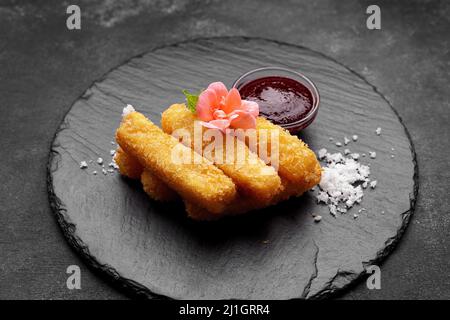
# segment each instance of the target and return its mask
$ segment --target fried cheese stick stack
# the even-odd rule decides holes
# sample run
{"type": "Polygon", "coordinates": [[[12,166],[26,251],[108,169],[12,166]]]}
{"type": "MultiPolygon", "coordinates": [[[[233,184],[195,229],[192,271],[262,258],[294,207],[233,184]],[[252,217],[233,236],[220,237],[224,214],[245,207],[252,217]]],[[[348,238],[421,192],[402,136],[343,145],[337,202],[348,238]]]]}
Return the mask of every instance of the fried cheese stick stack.
{"type": "Polygon", "coordinates": [[[125,153],[136,159],[141,165],[147,169],[170,188],[174,190],[185,199],[214,214],[219,214],[225,211],[227,205],[236,198],[236,187],[232,180],[210,162],[191,149],[181,144],[173,137],[165,133],[143,115],[127,107],[120,125],[116,133],[116,140],[125,153]],[[174,162],[173,155],[174,148],[184,156],[189,157],[193,161],[178,163],[174,162]]]}
{"type": "MultiPolygon", "coordinates": [[[[222,145],[219,143],[214,147],[222,150],[222,154],[218,154],[217,149],[215,149],[208,155],[205,151],[211,141],[204,139],[202,145],[198,146],[203,149],[195,151],[201,152],[228,176],[231,178],[238,188],[239,193],[254,199],[263,206],[271,203],[274,197],[280,192],[281,182],[280,178],[274,168],[265,164],[256,154],[250,151],[244,142],[233,136],[224,134],[217,129],[215,133],[222,136],[222,145]],[[234,156],[227,159],[226,153],[230,151],[230,146],[235,149],[230,153],[234,156]],[[239,158],[238,152],[242,152],[242,157],[239,158]],[[227,138],[230,142],[226,143],[227,138]]],[[[196,120],[195,114],[188,110],[184,104],[174,104],[163,112],[161,122],[163,131],[169,134],[173,134],[176,130],[183,129],[191,138],[187,141],[181,141],[192,148],[196,147],[194,132],[194,124],[196,120]]],[[[201,126],[201,135],[208,129],[201,126]]]]}
{"type": "MultiPolygon", "coordinates": [[[[119,147],[116,152],[114,160],[119,167],[120,174],[133,179],[141,179],[144,191],[148,194],[151,199],[159,201],[174,201],[179,199],[179,195],[170,188],[147,169],[144,169],[137,160],[127,154],[119,147]]],[[[268,206],[259,202],[254,198],[238,195],[234,201],[230,203],[223,214],[226,215],[236,215],[268,206]]],[[[298,188],[291,182],[283,178],[281,180],[282,184],[280,191],[273,199],[269,205],[274,205],[279,202],[286,200],[292,196],[298,196],[298,188]]],[[[184,201],[187,213],[192,218],[198,220],[215,220],[221,216],[213,214],[202,208],[188,201],[184,201]]]]}
{"type": "MultiPolygon", "coordinates": [[[[267,144],[263,146],[266,147],[268,156],[270,156],[271,144],[271,135],[266,133],[272,130],[276,130],[278,134],[278,143],[279,161],[278,172],[280,176],[293,184],[289,187],[294,187],[298,190],[297,194],[300,195],[320,182],[321,174],[321,167],[313,151],[302,141],[296,136],[291,135],[288,131],[277,125],[262,117],[258,117],[256,125],[257,147],[259,148],[264,134],[266,137],[267,144]]],[[[191,132],[195,115],[186,108],[184,104],[174,104],[163,112],[161,121],[163,130],[171,135],[173,131],[180,128],[188,128],[191,132]]],[[[250,143],[247,139],[246,144],[250,143]]]]}
{"type": "MultiPolygon", "coordinates": [[[[262,203],[250,197],[240,194],[227,207],[223,214],[234,215],[262,208],[268,205],[273,205],[294,196],[299,196],[305,191],[309,189],[320,181],[320,165],[317,173],[317,168],[312,171],[309,182],[297,184],[294,177],[294,182],[282,177],[281,180],[281,186],[276,194],[269,203],[262,203]]],[[[143,170],[138,161],[118,148],[115,159],[121,173],[122,174],[131,178],[138,178],[142,171],[141,181],[147,194],[153,199],[161,201],[171,201],[179,198],[178,194],[147,169],[143,170]]],[[[184,199],[185,206],[189,216],[194,219],[201,220],[213,220],[221,216],[212,213],[188,200],[184,199]]],[[[258,118],[259,128],[265,128],[280,130],[280,140],[284,142],[295,139],[301,142],[307,148],[299,139],[285,131],[281,128],[272,124],[263,118],[258,118]]],[[[283,157],[280,154],[280,158],[284,160],[280,162],[280,166],[288,164],[290,160],[295,159],[297,155],[290,155],[283,157]]],[[[180,117],[179,121],[185,121],[189,125],[189,117],[180,117]]],[[[280,146],[280,153],[289,149],[284,146],[280,146]]],[[[178,111],[183,111],[179,114],[183,116],[184,110],[178,107],[178,111]]],[[[285,171],[288,172],[294,167],[288,167],[285,171]]],[[[313,160],[317,161],[313,152],[313,160]]],[[[184,108],[190,115],[191,112],[184,108]]],[[[312,167],[316,167],[312,161],[312,167]]],[[[163,127],[167,128],[167,124],[163,127]]]]}

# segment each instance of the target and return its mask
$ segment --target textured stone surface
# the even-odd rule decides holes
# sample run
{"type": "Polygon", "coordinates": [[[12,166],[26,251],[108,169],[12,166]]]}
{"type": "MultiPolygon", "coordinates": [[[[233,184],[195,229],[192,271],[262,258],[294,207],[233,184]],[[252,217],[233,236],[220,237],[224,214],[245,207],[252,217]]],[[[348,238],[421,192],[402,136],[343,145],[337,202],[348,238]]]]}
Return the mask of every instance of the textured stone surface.
{"type": "Polygon", "coordinates": [[[172,298],[253,299],[323,298],[348,285],[362,274],[365,266],[378,262],[388,254],[402,234],[412,212],[416,194],[414,156],[403,126],[386,100],[361,78],[343,66],[315,52],[302,48],[270,41],[237,37],[191,41],[159,49],[133,59],[106,75],[87,90],[67,114],[54,142],[50,162],[49,185],[52,203],[67,237],[89,263],[111,275],[113,280],[140,294],[154,293],[172,298]],[[224,81],[228,86],[244,72],[267,65],[278,65],[302,72],[314,81],[321,95],[319,116],[313,125],[301,134],[313,150],[325,147],[331,152],[344,151],[334,144],[357,133],[359,139],[344,146],[367,156],[359,161],[371,165],[371,178],[378,181],[377,189],[366,188],[364,201],[344,215],[331,216],[326,206],[316,204],[312,194],[246,216],[213,223],[196,223],[186,218],[182,207],[152,202],[143,193],[139,183],[129,183],[116,174],[91,174],[102,169],[94,161],[99,157],[107,159],[123,107],[129,102],[155,122],[159,122],[160,115],[171,103],[182,101],[181,89],[197,90],[216,80],[224,81]],[[87,169],[80,171],[79,162],[94,159],[87,169]],[[311,214],[323,215],[321,224],[314,223],[311,214]],[[377,159],[369,159],[369,151],[377,151],[377,159]],[[365,208],[356,221],[353,216],[361,208],[365,208]],[[382,133],[379,137],[374,130],[382,127],[382,133]]]}
{"type": "Polygon", "coordinates": [[[78,1],[83,12],[82,31],[69,32],[65,27],[65,10],[69,1],[3,1],[0,10],[0,80],[2,133],[0,140],[4,156],[0,172],[3,182],[0,186],[0,298],[60,298],[89,299],[122,298],[122,294],[89,270],[65,242],[48,204],[46,185],[46,167],[48,152],[54,133],[75,99],[106,72],[131,57],[161,45],[204,36],[244,35],[269,38],[305,46],[322,52],[340,61],[365,77],[383,93],[399,112],[410,132],[416,148],[420,172],[420,192],[414,217],[397,249],[382,265],[382,289],[369,291],[363,281],[344,295],[344,299],[435,298],[450,298],[448,274],[441,271],[450,269],[449,200],[448,196],[449,180],[448,151],[450,147],[448,73],[450,41],[448,36],[450,3],[441,1],[409,1],[407,5],[400,1],[377,1],[382,11],[382,31],[370,31],[365,28],[365,9],[371,2],[351,1],[253,1],[192,1],[186,2],[158,1],[152,6],[146,1],[135,1],[129,6],[121,4],[129,12],[125,15],[119,5],[109,1],[78,1]],[[79,264],[82,271],[82,291],[68,291],[65,285],[67,265],[79,264]]]}

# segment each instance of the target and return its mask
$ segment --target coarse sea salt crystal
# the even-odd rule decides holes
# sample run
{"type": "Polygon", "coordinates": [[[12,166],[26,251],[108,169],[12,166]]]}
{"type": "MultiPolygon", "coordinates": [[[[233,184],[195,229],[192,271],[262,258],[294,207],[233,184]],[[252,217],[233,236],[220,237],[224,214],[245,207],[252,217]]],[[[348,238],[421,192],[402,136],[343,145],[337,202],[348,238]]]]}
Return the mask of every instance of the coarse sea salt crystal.
{"type": "Polygon", "coordinates": [[[375,131],[377,135],[380,135],[381,133],[381,129],[379,126],[375,131]]]}
{"type": "Polygon", "coordinates": [[[329,210],[331,215],[335,217],[337,213],[336,206],[332,205],[329,205],[329,210]]]}
{"type": "Polygon", "coordinates": [[[116,151],[117,150],[110,150],[110,155],[113,156],[115,155],[116,151]]]}
{"type": "Polygon", "coordinates": [[[111,162],[107,165],[111,168],[115,169],[119,169],[119,167],[116,162],[115,159],[116,155],[115,153],[112,157],[111,162]]]}
{"type": "Polygon", "coordinates": [[[335,154],[326,153],[323,157],[327,162],[327,166],[323,167],[322,177],[319,186],[320,190],[316,196],[318,203],[322,202],[328,205],[330,213],[335,217],[337,212],[344,213],[356,203],[360,203],[364,195],[363,188],[359,185],[355,185],[359,182],[367,183],[370,172],[370,168],[357,162],[354,158],[345,158],[341,153],[333,153],[335,154]]]}
{"type": "Polygon", "coordinates": [[[320,222],[322,220],[322,216],[318,215],[317,215],[313,217],[315,222],[320,222]]]}
{"type": "Polygon", "coordinates": [[[342,145],[342,143],[340,142],[336,142],[336,146],[341,147],[342,145]]]}
{"type": "Polygon", "coordinates": [[[100,165],[104,164],[103,163],[103,159],[99,157],[97,160],[97,163],[100,165]]]}
{"type": "Polygon", "coordinates": [[[123,117],[135,111],[134,107],[131,105],[129,104],[123,109],[122,116],[123,117]]]}
{"type": "Polygon", "coordinates": [[[323,148],[318,151],[318,155],[319,159],[323,159],[326,155],[327,153],[327,149],[323,148]]]}
{"type": "Polygon", "coordinates": [[[326,204],[328,203],[329,196],[328,196],[327,192],[319,191],[318,195],[316,197],[319,203],[322,202],[326,204]]]}
{"type": "Polygon", "coordinates": [[[344,144],[347,145],[350,141],[347,137],[344,137],[344,144]]]}
{"type": "Polygon", "coordinates": [[[358,140],[358,136],[357,135],[353,135],[352,138],[353,141],[357,141],[358,140]]]}
{"type": "Polygon", "coordinates": [[[370,182],[370,186],[373,190],[375,188],[377,184],[377,180],[372,181],[370,182]]]}
{"type": "Polygon", "coordinates": [[[371,152],[373,151],[369,152],[370,158],[375,159],[376,157],[376,152],[371,152]]]}
{"type": "Polygon", "coordinates": [[[81,161],[80,164],[80,168],[83,169],[87,168],[88,166],[86,161],[81,161]]]}
{"type": "Polygon", "coordinates": [[[350,150],[349,149],[345,149],[344,152],[345,156],[346,155],[350,154],[350,150]]]}

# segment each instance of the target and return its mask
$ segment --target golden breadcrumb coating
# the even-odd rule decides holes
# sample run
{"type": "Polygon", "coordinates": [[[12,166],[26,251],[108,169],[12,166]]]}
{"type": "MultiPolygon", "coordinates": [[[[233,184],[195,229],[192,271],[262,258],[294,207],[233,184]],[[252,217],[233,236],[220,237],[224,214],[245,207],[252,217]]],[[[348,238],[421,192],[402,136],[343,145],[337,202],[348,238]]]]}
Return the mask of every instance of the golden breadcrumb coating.
{"type": "Polygon", "coordinates": [[[178,194],[166,184],[158,178],[148,170],[143,170],[141,177],[141,182],[143,186],[144,191],[153,199],[159,201],[165,202],[172,201],[179,199],[178,194]]]}
{"type": "MultiPolygon", "coordinates": [[[[241,194],[254,198],[263,205],[270,203],[274,197],[279,191],[281,184],[281,180],[274,168],[265,164],[255,153],[250,151],[244,142],[233,136],[224,134],[216,129],[214,133],[220,135],[223,143],[215,145],[215,149],[209,154],[205,152],[210,144],[214,142],[203,138],[203,144],[198,146],[202,149],[197,151],[202,154],[210,160],[228,176],[233,180],[241,194]],[[226,153],[231,151],[234,156],[227,158],[226,153]],[[241,159],[236,155],[241,152],[241,159]],[[221,149],[223,153],[214,152],[221,149]],[[230,139],[228,145],[226,139],[230,139]]],[[[162,127],[164,132],[171,134],[176,130],[183,129],[190,135],[191,139],[188,141],[180,141],[191,148],[195,148],[194,135],[194,122],[197,120],[195,115],[186,108],[184,104],[174,104],[162,113],[162,127]]],[[[208,129],[202,126],[201,131],[202,135],[208,129]]]]}
{"type": "MultiPolygon", "coordinates": [[[[257,117],[257,127],[258,139],[260,138],[259,133],[259,129],[278,130],[279,134],[279,167],[278,169],[280,176],[295,184],[301,194],[319,183],[321,178],[321,167],[314,152],[302,141],[296,136],[291,135],[288,131],[262,117],[257,117]]],[[[270,154],[270,134],[269,139],[268,153],[270,154]]]]}
{"type": "Polygon", "coordinates": [[[207,160],[189,148],[181,144],[173,137],[165,133],[139,112],[131,112],[123,117],[121,124],[116,133],[116,139],[122,149],[131,156],[137,159],[142,166],[150,171],[157,177],[187,200],[215,214],[223,212],[228,204],[233,201],[236,196],[236,187],[232,180],[207,160]],[[188,157],[190,161],[183,162],[179,161],[180,157],[188,157]],[[174,158],[174,149],[178,156],[174,158]]]}
{"type": "Polygon", "coordinates": [[[114,156],[114,160],[118,166],[120,174],[121,174],[132,179],[140,179],[143,169],[139,162],[134,158],[128,155],[124,152],[122,148],[118,147],[114,156]]]}
{"type": "Polygon", "coordinates": [[[143,186],[144,191],[153,199],[159,201],[173,201],[179,199],[178,195],[175,191],[170,188],[162,181],[154,175],[148,170],[144,170],[140,164],[134,157],[130,156],[123,151],[124,150],[118,147],[115,154],[114,159],[119,168],[119,172],[123,175],[128,177],[132,179],[140,179],[143,186]]]}

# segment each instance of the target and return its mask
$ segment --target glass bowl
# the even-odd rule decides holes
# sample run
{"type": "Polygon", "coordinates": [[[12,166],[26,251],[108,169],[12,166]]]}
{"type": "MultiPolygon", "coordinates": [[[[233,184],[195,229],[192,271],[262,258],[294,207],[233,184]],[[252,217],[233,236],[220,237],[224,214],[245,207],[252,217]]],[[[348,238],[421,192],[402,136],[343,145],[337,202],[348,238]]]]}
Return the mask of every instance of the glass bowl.
{"type": "Polygon", "coordinates": [[[241,88],[247,83],[260,78],[267,77],[283,77],[292,79],[304,85],[311,93],[313,100],[312,107],[304,117],[296,121],[289,123],[279,125],[294,134],[307,127],[313,122],[316,117],[318,112],[320,99],[318,90],[314,83],[301,73],[286,68],[276,67],[264,67],[249,71],[241,76],[233,83],[233,87],[239,90],[241,88]]]}

